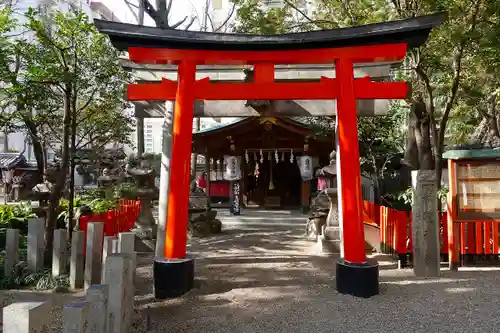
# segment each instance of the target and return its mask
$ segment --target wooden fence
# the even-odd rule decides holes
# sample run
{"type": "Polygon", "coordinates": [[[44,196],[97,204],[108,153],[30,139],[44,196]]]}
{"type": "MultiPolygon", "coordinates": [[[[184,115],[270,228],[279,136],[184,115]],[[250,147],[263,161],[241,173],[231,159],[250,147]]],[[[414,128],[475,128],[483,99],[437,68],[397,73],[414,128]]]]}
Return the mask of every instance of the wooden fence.
{"type": "Polygon", "coordinates": [[[140,213],[140,201],[136,200],[120,200],[117,209],[108,211],[103,213],[93,213],[92,215],[80,217],[80,230],[86,233],[88,222],[104,222],[104,236],[115,236],[122,232],[127,232],[131,230],[140,213]]]}
{"type": "MultiPolygon", "coordinates": [[[[402,268],[411,265],[413,248],[412,239],[412,217],[411,212],[400,211],[389,207],[380,206],[364,200],[363,208],[364,222],[370,225],[375,225],[379,228],[380,236],[380,246],[381,252],[394,255],[400,261],[402,268]]],[[[476,221],[478,222],[455,223],[459,231],[460,260],[462,265],[469,263],[476,264],[484,263],[493,264],[499,264],[499,222],[491,221],[476,221]]],[[[441,259],[447,262],[449,253],[448,242],[448,224],[447,213],[445,212],[440,214],[440,233],[441,259]]]]}

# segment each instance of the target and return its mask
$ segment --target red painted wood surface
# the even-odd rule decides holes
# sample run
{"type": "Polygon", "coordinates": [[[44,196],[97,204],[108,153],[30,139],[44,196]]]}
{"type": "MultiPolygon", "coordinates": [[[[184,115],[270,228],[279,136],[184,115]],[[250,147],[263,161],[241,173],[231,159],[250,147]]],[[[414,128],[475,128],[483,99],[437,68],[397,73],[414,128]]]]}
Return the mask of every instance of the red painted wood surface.
{"type": "MultiPolygon", "coordinates": [[[[301,99],[308,100],[320,100],[337,99],[340,91],[338,79],[321,77],[320,82],[309,82],[277,83],[272,82],[236,83],[211,83],[208,77],[194,82],[193,95],[195,100],[250,100],[254,99],[271,100],[301,99]]],[[[399,99],[407,96],[409,90],[406,82],[372,82],[369,77],[354,79],[355,95],[357,99],[399,99]]],[[[163,78],[161,83],[129,84],[127,93],[129,101],[156,100],[175,100],[178,88],[177,82],[163,78]]]]}
{"type": "Polygon", "coordinates": [[[172,156],[170,170],[170,187],[168,203],[167,227],[164,254],[166,258],[174,258],[181,259],[186,257],[187,239],[188,209],[190,177],[190,168],[192,145],[192,137],[194,104],[193,85],[195,81],[196,69],[196,64],[193,62],[185,62],[180,63],[178,70],[179,85],[176,98],[175,105],[173,132],[172,156]]]}
{"type": "MultiPolygon", "coordinates": [[[[103,213],[95,213],[89,216],[84,216],[80,217],[79,227],[81,231],[84,231],[86,240],[88,223],[93,222],[104,222],[104,236],[116,236],[121,232],[129,232],[134,226],[140,212],[140,201],[136,200],[120,200],[118,207],[114,210],[103,213]]],[[[84,246],[87,244],[84,241],[84,246]]]]}
{"type": "MultiPolygon", "coordinates": [[[[399,254],[410,254],[413,252],[412,245],[411,224],[412,225],[411,213],[408,214],[388,207],[378,206],[364,200],[363,205],[364,221],[366,224],[375,225],[374,221],[379,220],[380,236],[380,241],[382,246],[383,252],[399,254]]],[[[495,221],[475,221],[477,222],[454,223],[454,227],[458,230],[459,255],[493,255],[500,254],[499,249],[499,222],[495,221]]],[[[440,232],[441,254],[449,254],[448,237],[448,217],[446,212],[440,214],[440,232]]]]}
{"type": "Polygon", "coordinates": [[[359,145],[357,123],[357,110],[356,95],[354,87],[354,76],[353,61],[348,59],[340,59],[335,62],[336,72],[336,76],[339,81],[339,95],[337,101],[337,106],[338,110],[337,117],[338,163],[339,176],[342,180],[339,190],[341,199],[339,203],[341,206],[342,216],[340,217],[342,221],[342,226],[344,254],[344,258],[347,262],[354,263],[362,263],[366,262],[365,244],[363,218],[361,186],[359,145]]]}
{"type": "MultiPolygon", "coordinates": [[[[293,100],[300,99],[337,99],[337,129],[339,145],[339,170],[342,181],[339,191],[341,195],[344,249],[344,260],[354,263],[366,263],[360,175],[357,123],[357,99],[397,98],[402,99],[407,98],[408,90],[406,83],[371,82],[371,78],[354,79],[354,63],[365,62],[380,62],[401,61],[405,57],[407,45],[403,43],[324,49],[309,49],[289,51],[226,51],[163,49],[135,47],[129,47],[129,59],[137,63],[160,64],[178,64],[178,83],[164,79],[160,85],[129,85],[128,96],[130,100],[175,100],[174,121],[167,228],[164,254],[166,258],[185,258],[186,252],[189,190],[190,159],[192,144],[192,126],[194,102],[197,99],[227,100],[274,99],[293,100]],[[336,79],[321,78],[319,83],[298,82],[294,83],[274,83],[274,64],[332,64],[335,63],[336,79]],[[196,67],[200,64],[254,64],[256,73],[254,83],[212,83],[207,78],[195,81],[196,67]]],[[[394,234],[391,242],[396,243],[394,234]]]]}
{"type": "Polygon", "coordinates": [[[390,44],[336,48],[274,51],[233,51],[199,50],[170,49],[158,48],[129,47],[129,60],[137,63],[154,64],[179,64],[183,61],[192,62],[199,65],[231,65],[254,64],[266,62],[274,64],[329,64],[338,59],[351,59],[355,62],[391,62],[402,61],[406,55],[407,46],[404,42],[400,44],[390,44]]]}

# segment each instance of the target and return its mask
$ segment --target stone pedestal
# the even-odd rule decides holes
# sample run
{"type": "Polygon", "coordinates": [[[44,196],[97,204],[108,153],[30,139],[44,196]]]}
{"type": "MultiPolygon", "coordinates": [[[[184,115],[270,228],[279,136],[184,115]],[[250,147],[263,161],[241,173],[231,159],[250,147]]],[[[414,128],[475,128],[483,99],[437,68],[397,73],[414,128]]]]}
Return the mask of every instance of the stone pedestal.
{"type": "Polygon", "coordinates": [[[93,284],[100,284],[102,276],[102,245],[104,228],[104,224],[101,222],[92,222],[88,223],[87,232],[86,246],[84,284],[86,290],[89,286],[93,284]]]}
{"type": "Polygon", "coordinates": [[[319,249],[322,253],[341,253],[341,257],[342,255],[341,232],[341,228],[339,224],[338,211],[338,205],[337,188],[330,188],[325,190],[329,198],[330,202],[330,208],[326,223],[323,230],[321,235],[318,239],[318,243],[319,249]]]}
{"type": "Polygon", "coordinates": [[[20,302],[18,303],[14,303],[3,308],[3,332],[8,333],[23,333],[42,332],[46,332],[49,330],[49,326],[52,321],[52,306],[50,302],[20,302]]]}
{"type": "Polygon", "coordinates": [[[419,277],[438,277],[440,273],[440,253],[439,230],[439,222],[437,208],[436,171],[432,170],[418,170],[412,172],[413,201],[412,208],[412,226],[413,248],[413,262],[415,275],[419,277]]]}
{"type": "Polygon", "coordinates": [[[135,227],[132,231],[135,235],[136,240],[135,243],[137,247],[139,252],[154,252],[156,249],[156,242],[157,230],[158,228],[155,222],[152,212],[152,204],[150,198],[141,198],[141,210],[137,221],[136,222],[135,227]]]}
{"type": "Polygon", "coordinates": [[[4,276],[8,277],[12,275],[13,269],[19,260],[19,243],[20,231],[17,229],[7,229],[6,238],[6,243],[4,265],[4,276]]]}
{"type": "Polygon", "coordinates": [[[155,257],[153,266],[154,282],[154,295],[156,299],[166,299],[179,297],[188,292],[194,287],[194,260],[189,258],[179,259],[167,259],[163,257],[155,257]]]}
{"type": "Polygon", "coordinates": [[[35,218],[28,220],[28,242],[27,246],[28,258],[27,257],[28,265],[28,270],[32,272],[37,272],[43,269],[44,262],[43,257],[44,253],[44,233],[45,223],[43,219],[35,218]]]}
{"type": "Polygon", "coordinates": [[[54,239],[52,261],[52,276],[58,276],[67,272],[67,251],[68,247],[67,242],[67,229],[58,229],[54,231],[54,239]]]}
{"type": "Polygon", "coordinates": [[[82,231],[74,231],[72,235],[71,255],[70,262],[70,289],[78,289],[84,287],[84,262],[85,260],[84,253],[85,233],[82,231]]]}

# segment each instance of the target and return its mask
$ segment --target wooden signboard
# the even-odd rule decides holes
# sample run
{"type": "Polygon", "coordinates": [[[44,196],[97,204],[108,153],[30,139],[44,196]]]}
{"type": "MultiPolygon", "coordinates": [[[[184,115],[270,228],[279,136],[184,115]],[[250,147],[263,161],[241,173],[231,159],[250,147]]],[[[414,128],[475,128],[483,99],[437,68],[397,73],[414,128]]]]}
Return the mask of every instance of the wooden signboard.
{"type": "Polygon", "coordinates": [[[457,215],[458,219],[495,219],[500,218],[500,164],[496,161],[457,161],[456,168],[457,201],[458,205],[457,215]]]}

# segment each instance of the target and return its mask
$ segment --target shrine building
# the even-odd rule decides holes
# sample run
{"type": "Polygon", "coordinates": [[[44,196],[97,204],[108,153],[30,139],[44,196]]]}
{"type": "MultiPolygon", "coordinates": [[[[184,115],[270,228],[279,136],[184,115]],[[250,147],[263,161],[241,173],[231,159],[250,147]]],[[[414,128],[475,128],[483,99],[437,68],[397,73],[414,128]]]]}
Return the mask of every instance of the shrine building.
{"type": "Polygon", "coordinates": [[[334,148],[334,137],[331,133],[327,135],[316,134],[310,125],[294,118],[260,117],[247,117],[225,125],[204,130],[193,134],[193,152],[205,156],[205,165],[202,172],[211,177],[205,177],[204,188],[208,188],[208,193],[214,206],[227,204],[230,196],[230,182],[223,178],[224,156],[233,155],[238,157],[241,171],[240,188],[241,205],[245,207],[276,208],[305,208],[309,206],[310,196],[315,192],[315,180],[302,180],[298,162],[301,156],[310,155],[313,169],[329,164],[328,155],[334,148]]]}

